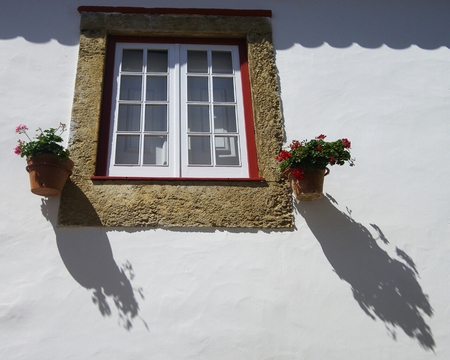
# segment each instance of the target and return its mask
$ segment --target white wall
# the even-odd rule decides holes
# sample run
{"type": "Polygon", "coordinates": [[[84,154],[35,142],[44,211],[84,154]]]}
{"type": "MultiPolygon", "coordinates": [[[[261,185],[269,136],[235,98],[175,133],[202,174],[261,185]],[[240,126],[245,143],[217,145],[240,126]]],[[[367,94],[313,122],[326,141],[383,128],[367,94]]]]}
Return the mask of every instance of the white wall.
{"type": "Polygon", "coordinates": [[[0,1],[0,146],[3,165],[0,214],[0,358],[5,359],[356,359],[450,359],[450,291],[447,283],[450,272],[448,167],[450,96],[450,5],[444,1],[310,1],[279,0],[237,1],[137,1],[0,1]],[[296,231],[245,231],[214,229],[64,229],[55,227],[58,199],[43,200],[29,192],[25,161],[11,152],[18,138],[13,129],[21,122],[33,129],[70,121],[78,45],[79,5],[116,5],[158,7],[198,7],[271,9],[287,142],[325,134],[332,139],[347,137],[352,141],[356,167],[333,168],[324,185],[329,198],[312,203],[295,203],[296,231]]]}

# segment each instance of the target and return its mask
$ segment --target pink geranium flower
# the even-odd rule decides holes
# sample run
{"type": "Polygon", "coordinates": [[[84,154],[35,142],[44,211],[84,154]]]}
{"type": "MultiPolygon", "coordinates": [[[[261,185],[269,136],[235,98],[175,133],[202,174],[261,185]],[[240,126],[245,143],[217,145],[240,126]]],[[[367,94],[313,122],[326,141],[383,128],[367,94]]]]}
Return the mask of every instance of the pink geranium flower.
{"type": "Polygon", "coordinates": [[[17,126],[15,132],[18,133],[22,133],[26,130],[28,130],[27,126],[23,124],[21,124],[17,126]]]}
{"type": "Polygon", "coordinates": [[[18,155],[20,155],[22,152],[19,146],[20,145],[16,145],[14,148],[14,153],[18,155]]]}
{"type": "Polygon", "coordinates": [[[50,153],[55,155],[61,159],[67,159],[70,152],[58,143],[64,142],[60,135],[66,130],[66,125],[61,123],[57,128],[51,128],[47,130],[37,129],[37,135],[33,141],[27,133],[28,127],[22,123],[15,128],[15,133],[23,134],[29,139],[26,141],[18,140],[18,144],[14,148],[14,153],[23,157],[29,157],[31,158],[36,155],[44,153],[50,153]]]}

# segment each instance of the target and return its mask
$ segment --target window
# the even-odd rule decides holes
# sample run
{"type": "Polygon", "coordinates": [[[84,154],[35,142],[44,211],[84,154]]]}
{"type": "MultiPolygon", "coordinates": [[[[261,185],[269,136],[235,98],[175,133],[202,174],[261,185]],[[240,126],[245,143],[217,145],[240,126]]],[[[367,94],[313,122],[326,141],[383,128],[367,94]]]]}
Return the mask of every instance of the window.
{"type": "MultiPolygon", "coordinates": [[[[62,192],[58,217],[58,226],[155,227],[180,227],[280,229],[295,227],[290,189],[281,179],[273,158],[279,153],[283,140],[283,126],[269,10],[125,8],[87,6],[78,8],[81,16],[79,54],[70,131],[70,144],[71,158],[75,163],[74,173],[62,192]],[[190,111],[202,114],[208,106],[210,119],[208,136],[237,137],[241,165],[248,158],[248,178],[211,178],[159,177],[152,178],[147,175],[114,176],[108,175],[113,110],[122,100],[113,103],[114,58],[118,42],[131,45],[130,41],[144,45],[129,50],[141,50],[144,65],[144,53],[152,50],[155,56],[166,47],[169,59],[171,46],[193,46],[186,50],[211,52],[211,67],[213,51],[231,51],[234,57],[237,50],[227,50],[238,47],[240,79],[236,74],[217,74],[222,78],[233,77],[233,81],[242,83],[242,111],[239,103],[223,102],[208,102],[185,100],[185,114],[179,114],[180,125],[182,115],[189,118],[188,105],[197,106],[190,111]],[[230,123],[219,124],[217,133],[211,120],[214,106],[235,107],[236,117],[236,132],[230,123]],[[244,112],[244,129],[239,118],[239,111],[244,112]]],[[[210,146],[210,151],[218,148],[223,161],[231,161],[212,169],[237,167],[231,141],[210,146]]],[[[170,152],[171,118],[168,114],[167,134],[163,133],[164,127],[159,120],[141,133],[122,134],[145,136],[168,136],[168,150],[170,152]]],[[[152,106],[151,118],[164,118],[164,108],[173,98],[166,100],[152,100],[144,105],[152,106]]],[[[164,151],[147,161],[159,163],[151,166],[152,171],[163,166],[164,151]]],[[[206,136],[199,124],[184,136],[206,136]]],[[[129,100],[130,110],[119,115],[135,119],[131,105],[140,105],[139,101],[129,100]]],[[[208,77],[211,82],[216,74],[194,73],[193,77],[208,77]]],[[[178,139],[180,171],[184,170],[181,164],[182,141],[178,139]]],[[[192,169],[202,170],[209,167],[197,163],[192,169]]],[[[146,118],[141,107],[138,112],[140,121],[146,118]]],[[[150,147],[163,149],[156,141],[150,147]]],[[[181,140],[181,125],[176,136],[181,140]]],[[[177,109],[181,110],[181,92],[177,109]]],[[[169,65],[165,76],[171,77],[169,65]]],[[[224,111],[226,119],[233,116],[224,111]]],[[[156,76],[161,74],[157,71],[149,73],[156,76]]],[[[124,56],[134,58],[133,52],[124,56]]],[[[181,77],[178,88],[183,88],[181,77]]],[[[122,165],[128,169],[138,167],[122,165]]],[[[129,58],[126,62],[134,64],[129,58]]]]}
{"type": "Polygon", "coordinates": [[[246,71],[246,55],[239,49],[246,46],[242,41],[230,40],[214,40],[214,44],[208,44],[206,40],[178,39],[169,43],[162,43],[163,39],[112,37],[109,41],[110,75],[112,79],[111,90],[105,93],[105,97],[111,96],[111,103],[105,101],[106,110],[102,121],[106,124],[103,130],[110,136],[99,146],[106,148],[101,155],[107,154],[106,160],[99,159],[99,164],[104,164],[105,175],[110,177],[167,178],[247,178],[257,173],[256,157],[252,158],[254,151],[249,151],[249,147],[255,148],[253,133],[253,120],[251,116],[245,119],[244,96],[250,101],[250,95],[244,93],[246,88],[243,84],[249,74],[241,75],[242,71],[246,71]]]}

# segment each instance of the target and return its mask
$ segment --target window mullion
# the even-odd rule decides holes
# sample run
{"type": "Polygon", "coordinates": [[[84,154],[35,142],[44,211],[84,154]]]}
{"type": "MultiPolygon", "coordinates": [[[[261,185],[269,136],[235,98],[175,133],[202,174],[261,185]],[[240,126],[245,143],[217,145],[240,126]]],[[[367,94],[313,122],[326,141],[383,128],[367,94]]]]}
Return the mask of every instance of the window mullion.
{"type": "Polygon", "coordinates": [[[209,92],[209,96],[210,126],[210,135],[211,157],[212,166],[215,167],[216,165],[215,147],[214,118],[214,105],[213,107],[214,101],[213,79],[212,72],[212,50],[208,48],[208,72],[209,92]]]}
{"type": "Polygon", "coordinates": [[[146,97],[147,83],[147,63],[148,49],[144,46],[143,53],[143,58],[142,81],[142,86],[141,103],[140,101],[141,107],[140,132],[139,137],[140,135],[139,158],[139,165],[142,166],[144,157],[144,145],[145,137],[144,133],[145,119],[146,97]]]}
{"type": "Polygon", "coordinates": [[[114,83],[115,88],[113,93],[115,97],[112,102],[112,114],[114,118],[113,121],[113,126],[110,132],[110,136],[112,141],[111,148],[111,152],[109,155],[109,164],[115,164],[115,158],[117,143],[118,114],[119,104],[119,95],[121,83],[121,76],[122,52],[117,52],[115,56],[115,62],[121,65],[119,67],[115,67],[114,72],[114,76],[116,80],[114,83]]]}
{"type": "Polygon", "coordinates": [[[181,137],[183,133],[180,131],[182,119],[181,113],[183,112],[181,100],[181,72],[180,59],[181,57],[180,44],[174,44],[172,48],[169,64],[169,77],[170,81],[169,104],[170,108],[169,112],[170,114],[168,126],[169,135],[168,146],[169,151],[172,151],[172,159],[174,168],[175,176],[180,177],[182,173],[182,148],[181,146],[182,142],[181,137]]]}

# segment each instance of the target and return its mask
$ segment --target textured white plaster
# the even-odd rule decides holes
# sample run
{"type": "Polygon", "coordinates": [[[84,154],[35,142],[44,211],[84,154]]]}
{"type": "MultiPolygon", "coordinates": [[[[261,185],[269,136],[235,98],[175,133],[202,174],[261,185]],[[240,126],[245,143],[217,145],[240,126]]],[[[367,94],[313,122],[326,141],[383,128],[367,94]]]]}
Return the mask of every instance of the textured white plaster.
{"type": "Polygon", "coordinates": [[[273,359],[450,359],[450,314],[448,281],[450,274],[448,165],[450,97],[450,48],[448,16],[450,8],[446,2],[408,1],[339,2],[265,1],[190,2],[188,7],[272,8],[272,21],[287,140],[310,138],[324,132],[332,139],[346,137],[352,141],[356,167],[332,168],[323,188],[333,199],[295,206],[296,231],[181,230],[55,229],[58,199],[44,201],[29,192],[25,161],[12,153],[17,137],[13,130],[18,123],[25,123],[32,129],[70,121],[77,52],[79,5],[186,7],[185,1],[76,1],[19,1],[1,7],[0,36],[0,147],[3,164],[0,215],[0,358],[5,359],[273,359]],[[431,336],[424,345],[435,349],[423,349],[415,335],[422,320],[430,328],[431,336]],[[379,297],[365,302],[376,306],[363,311],[351,288],[379,297]],[[414,313],[403,300],[416,301],[425,298],[434,311],[430,316],[413,303],[414,313]],[[397,298],[390,285],[397,285],[404,293],[397,298]],[[377,282],[381,280],[384,291],[376,292],[377,282]],[[401,323],[414,333],[409,335],[400,327],[401,323]]]}

